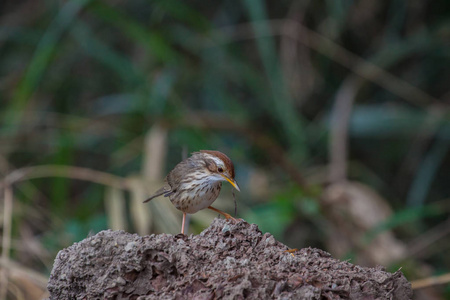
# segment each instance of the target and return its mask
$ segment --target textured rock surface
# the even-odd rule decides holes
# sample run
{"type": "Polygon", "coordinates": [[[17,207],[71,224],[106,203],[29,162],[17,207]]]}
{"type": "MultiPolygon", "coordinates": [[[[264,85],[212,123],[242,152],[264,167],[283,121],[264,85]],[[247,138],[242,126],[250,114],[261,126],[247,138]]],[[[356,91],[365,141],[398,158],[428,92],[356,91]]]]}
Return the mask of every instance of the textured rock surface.
{"type": "Polygon", "coordinates": [[[191,236],[161,234],[142,237],[121,231],[103,231],[59,252],[55,261],[48,285],[51,299],[250,299],[412,299],[412,291],[410,285],[401,272],[389,273],[380,268],[365,268],[334,259],[326,252],[316,249],[306,248],[296,252],[294,256],[285,252],[287,247],[274,239],[269,233],[262,234],[256,226],[242,221],[234,225],[224,220],[216,219],[211,226],[199,235],[191,236]]]}

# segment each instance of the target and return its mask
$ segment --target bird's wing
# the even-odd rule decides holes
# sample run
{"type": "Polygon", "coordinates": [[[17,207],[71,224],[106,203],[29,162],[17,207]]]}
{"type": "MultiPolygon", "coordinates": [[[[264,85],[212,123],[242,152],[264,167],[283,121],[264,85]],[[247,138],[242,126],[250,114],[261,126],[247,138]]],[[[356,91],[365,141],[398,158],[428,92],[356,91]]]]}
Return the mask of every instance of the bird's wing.
{"type": "Polygon", "coordinates": [[[190,157],[177,164],[172,171],[170,171],[166,178],[167,183],[168,183],[171,188],[172,191],[176,191],[180,185],[181,183],[185,178],[186,174],[189,174],[198,169],[201,169],[201,165],[194,159],[193,159],[196,154],[195,152],[192,157],[190,157]]]}
{"type": "Polygon", "coordinates": [[[163,195],[167,197],[175,193],[178,189],[186,174],[190,174],[197,169],[201,169],[202,165],[198,163],[196,159],[193,159],[200,153],[196,152],[190,157],[177,164],[173,170],[166,176],[166,180],[167,184],[155,192],[154,194],[144,201],[144,203],[148,202],[153,199],[159,196],[163,195]]]}

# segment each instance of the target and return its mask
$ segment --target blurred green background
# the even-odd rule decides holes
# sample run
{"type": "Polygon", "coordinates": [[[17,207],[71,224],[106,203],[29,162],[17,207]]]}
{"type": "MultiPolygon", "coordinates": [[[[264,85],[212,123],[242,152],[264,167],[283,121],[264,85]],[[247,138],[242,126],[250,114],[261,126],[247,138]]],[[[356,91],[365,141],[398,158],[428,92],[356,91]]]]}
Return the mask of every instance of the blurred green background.
{"type": "MultiPolygon", "coordinates": [[[[237,216],[251,222],[292,248],[319,247],[342,259],[367,266],[383,265],[393,272],[400,267],[409,280],[450,274],[450,50],[450,1],[368,1],[289,1],[73,0],[69,1],[5,0],[0,2],[0,173],[2,253],[0,297],[11,299],[40,299],[45,293],[45,284],[58,250],[108,227],[143,234],[160,233],[179,234],[182,215],[163,197],[144,205],[141,201],[158,188],[167,172],[189,153],[202,149],[221,150],[233,160],[241,193],[236,192],[237,216]]],[[[448,283],[415,290],[416,299],[444,299],[450,296],[448,283]]],[[[189,232],[198,235],[218,214],[203,211],[191,216],[189,232]]],[[[234,215],[235,208],[231,186],[226,185],[214,205],[234,215]]]]}

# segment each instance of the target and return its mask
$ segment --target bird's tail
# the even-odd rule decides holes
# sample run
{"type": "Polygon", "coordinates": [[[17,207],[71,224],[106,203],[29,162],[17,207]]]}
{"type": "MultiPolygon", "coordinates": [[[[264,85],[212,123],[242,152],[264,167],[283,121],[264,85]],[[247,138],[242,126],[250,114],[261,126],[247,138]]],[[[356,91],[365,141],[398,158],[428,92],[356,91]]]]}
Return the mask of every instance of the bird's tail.
{"type": "Polygon", "coordinates": [[[171,191],[166,188],[168,187],[163,187],[161,188],[154,193],[154,194],[144,201],[142,202],[144,203],[148,202],[155,198],[167,193],[171,191]]]}

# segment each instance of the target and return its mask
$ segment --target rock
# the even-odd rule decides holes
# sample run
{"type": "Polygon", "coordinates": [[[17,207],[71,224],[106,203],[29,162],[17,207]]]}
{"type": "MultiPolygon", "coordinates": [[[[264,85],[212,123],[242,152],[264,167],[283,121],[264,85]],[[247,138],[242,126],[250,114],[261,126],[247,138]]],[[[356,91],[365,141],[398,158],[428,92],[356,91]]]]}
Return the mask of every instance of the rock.
{"type": "Polygon", "coordinates": [[[51,299],[134,299],[138,300],[159,299],[412,299],[411,286],[400,271],[393,273],[386,272],[382,267],[374,268],[366,268],[334,259],[328,253],[318,249],[306,248],[292,254],[285,252],[288,248],[268,233],[262,234],[255,224],[250,225],[243,220],[234,225],[225,220],[215,219],[211,226],[200,234],[187,236],[162,234],[143,237],[121,231],[104,231],[60,251],[57,255],[48,285],[51,299]]]}

